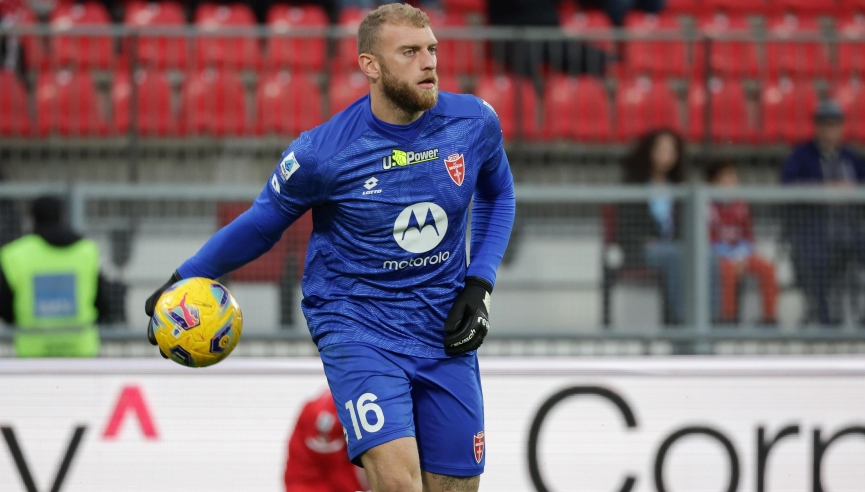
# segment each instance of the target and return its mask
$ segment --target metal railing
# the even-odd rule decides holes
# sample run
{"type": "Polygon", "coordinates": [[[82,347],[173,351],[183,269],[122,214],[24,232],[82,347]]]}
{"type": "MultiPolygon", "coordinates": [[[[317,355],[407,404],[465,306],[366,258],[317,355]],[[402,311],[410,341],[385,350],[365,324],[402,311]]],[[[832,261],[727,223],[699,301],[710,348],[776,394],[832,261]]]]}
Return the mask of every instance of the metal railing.
{"type": "MultiPolygon", "coordinates": [[[[865,348],[865,253],[865,190],[806,187],[745,187],[734,189],[682,186],[661,190],[650,187],[518,186],[518,217],[509,250],[499,272],[492,317],[494,328],[488,350],[496,354],[667,353],[749,353],[858,352],[865,348]],[[721,292],[709,231],[713,203],[746,203],[753,221],[755,253],[772,266],[777,293],[774,300],[766,301],[765,285],[751,283],[745,275],[735,281],[736,318],[722,320],[717,312],[718,298],[731,292],[721,292]],[[660,198],[674,203],[677,233],[668,242],[675,245],[681,279],[670,278],[669,265],[647,265],[652,224],[633,217],[651,217],[650,203],[660,198]],[[761,314],[767,301],[776,303],[774,324],[764,325],[761,314]],[[676,301],[684,307],[680,320],[669,307],[676,301]],[[668,288],[675,281],[681,282],[678,291],[668,288]],[[679,291],[681,299],[670,298],[679,291]]],[[[140,309],[145,298],[219,227],[228,221],[260,192],[260,187],[205,186],[16,184],[0,186],[0,204],[10,202],[21,223],[28,199],[48,191],[67,195],[72,222],[77,230],[96,240],[103,252],[103,273],[125,289],[118,303],[120,324],[102,327],[108,350],[135,355],[147,350],[122,347],[139,344],[146,320],[140,309]]],[[[247,312],[244,338],[251,341],[248,355],[304,354],[311,349],[299,308],[299,264],[295,255],[309,233],[298,226],[289,229],[280,251],[224,278],[247,312]]],[[[0,217],[0,224],[10,224],[9,217],[0,217]]],[[[11,332],[0,331],[7,342],[11,332]]]]}

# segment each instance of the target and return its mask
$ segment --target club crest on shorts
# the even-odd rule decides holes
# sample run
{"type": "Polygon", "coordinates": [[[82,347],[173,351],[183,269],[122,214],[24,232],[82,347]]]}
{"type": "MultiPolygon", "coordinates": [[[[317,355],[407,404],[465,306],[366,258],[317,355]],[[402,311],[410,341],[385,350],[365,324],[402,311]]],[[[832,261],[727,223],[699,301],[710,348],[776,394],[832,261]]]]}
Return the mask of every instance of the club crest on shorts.
{"type": "Polygon", "coordinates": [[[484,431],[480,431],[480,432],[474,435],[473,438],[474,452],[477,464],[479,464],[483,458],[485,446],[485,435],[484,431]]]}
{"type": "Polygon", "coordinates": [[[445,158],[444,162],[449,175],[457,186],[461,186],[464,180],[465,173],[464,158],[463,154],[458,154],[454,153],[445,158]]]}

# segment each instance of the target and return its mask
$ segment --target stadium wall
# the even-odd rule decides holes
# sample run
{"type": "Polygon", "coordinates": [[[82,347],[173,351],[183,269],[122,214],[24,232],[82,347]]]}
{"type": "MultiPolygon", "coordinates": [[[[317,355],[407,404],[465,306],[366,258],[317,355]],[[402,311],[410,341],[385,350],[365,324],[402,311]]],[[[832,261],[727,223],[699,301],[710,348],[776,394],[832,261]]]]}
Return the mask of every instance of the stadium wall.
{"type": "MultiPolygon", "coordinates": [[[[865,452],[865,425],[861,411],[865,406],[865,358],[836,356],[823,358],[789,358],[517,359],[482,358],[486,405],[486,470],[480,489],[485,492],[586,490],[677,491],[857,491],[865,481],[861,458],[865,452]],[[633,488],[622,488],[633,479],[633,488]]],[[[106,359],[89,361],[9,360],[0,365],[0,423],[4,440],[0,445],[0,491],[61,490],[68,492],[171,490],[186,488],[215,491],[280,491],[287,438],[303,402],[318,395],[326,385],[318,358],[288,360],[232,359],[204,371],[193,371],[159,360],[106,359]],[[31,476],[32,488],[25,487],[26,476],[31,476]]],[[[474,436],[467,436],[464,445],[472,450],[474,436]]]]}

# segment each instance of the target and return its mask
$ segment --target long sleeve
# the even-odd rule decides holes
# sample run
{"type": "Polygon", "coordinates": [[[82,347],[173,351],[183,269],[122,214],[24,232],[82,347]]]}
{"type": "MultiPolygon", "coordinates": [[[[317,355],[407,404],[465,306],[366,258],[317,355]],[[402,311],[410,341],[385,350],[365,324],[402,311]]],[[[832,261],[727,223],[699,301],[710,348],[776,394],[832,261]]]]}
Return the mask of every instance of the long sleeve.
{"type": "Polygon", "coordinates": [[[477,276],[489,281],[491,285],[495,284],[496,272],[507,247],[514,221],[516,206],[513,179],[505,152],[500,147],[498,156],[494,157],[490,170],[479,178],[473,203],[471,227],[471,256],[467,276],[477,276]]]}

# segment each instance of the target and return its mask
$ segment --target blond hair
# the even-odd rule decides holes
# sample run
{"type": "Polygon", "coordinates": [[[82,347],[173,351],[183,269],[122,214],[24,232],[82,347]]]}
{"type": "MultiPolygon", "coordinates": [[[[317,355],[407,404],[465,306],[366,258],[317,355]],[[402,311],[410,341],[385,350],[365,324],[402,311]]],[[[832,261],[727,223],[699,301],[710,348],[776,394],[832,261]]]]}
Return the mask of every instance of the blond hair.
{"type": "Polygon", "coordinates": [[[398,25],[407,25],[420,28],[430,26],[430,19],[423,11],[407,4],[394,3],[383,5],[368,13],[359,26],[357,39],[358,47],[358,54],[375,54],[378,47],[378,38],[383,25],[387,24],[398,25]]]}

